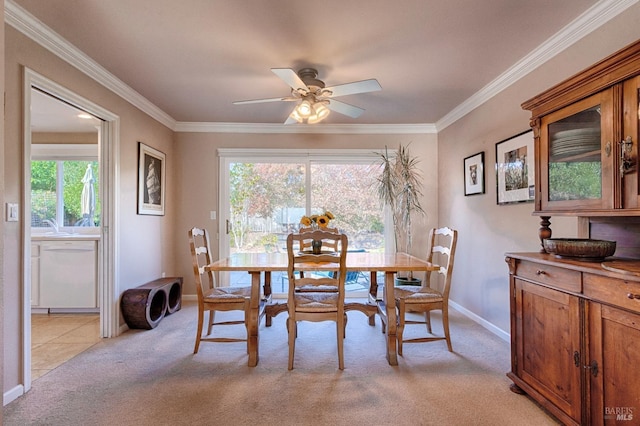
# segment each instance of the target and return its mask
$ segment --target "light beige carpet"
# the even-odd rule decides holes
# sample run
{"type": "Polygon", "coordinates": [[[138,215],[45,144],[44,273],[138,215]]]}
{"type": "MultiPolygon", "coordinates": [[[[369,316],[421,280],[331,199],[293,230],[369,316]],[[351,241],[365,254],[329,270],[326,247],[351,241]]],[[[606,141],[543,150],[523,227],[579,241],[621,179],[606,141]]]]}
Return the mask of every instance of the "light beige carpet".
{"type": "MultiPolygon", "coordinates": [[[[375,328],[368,326],[366,318],[358,312],[350,312],[345,343],[345,371],[338,370],[334,323],[300,323],[296,347],[295,370],[287,371],[288,347],[284,313],[277,317],[270,328],[260,326],[260,361],[256,368],[248,368],[245,343],[219,344],[203,342],[197,355],[192,354],[197,310],[191,302],[174,314],[164,318],[155,330],[132,330],[115,339],[105,339],[77,357],[35,381],[27,394],[4,407],[4,425],[361,425],[546,425],[558,423],[527,397],[511,393],[506,373],[509,369],[509,345],[459,313],[450,313],[454,353],[447,352],[445,341],[407,345],[397,367],[389,366],[384,355],[385,343],[378,317],[375,328]]],[[[434,332],[441,332],[439,316],[434,315],[434,332]]]]}

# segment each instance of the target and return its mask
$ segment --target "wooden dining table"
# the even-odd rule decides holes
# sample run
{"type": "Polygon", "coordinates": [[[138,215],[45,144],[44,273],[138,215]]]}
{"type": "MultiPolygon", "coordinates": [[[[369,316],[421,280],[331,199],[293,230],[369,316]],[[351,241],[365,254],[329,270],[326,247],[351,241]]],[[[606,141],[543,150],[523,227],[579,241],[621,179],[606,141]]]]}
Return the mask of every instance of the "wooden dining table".
{"type": "MultiPolygon", "coordinates": [[[[411,271],[438,271],[439,266],[405,253],[348,252],[346,263],[347,271],[370,272],[370,288],[367,302],[345,302],[345,310],[359,310],[369,317],[372,325],[375,314],[380,315],[386,324],[386,357],[390,365],[397,365],[397,337],[396,333],[397,323],[393,285],[396,273],[411,271]],[[377,298],[377,272],[383,272],[385,275],[382,299],[377,298]]],[[[251,295],[248,328],[248,338],[249,366],[256,366],[259,358],[259,330],[261,294],[271,296],[271,272],[287,272],[288,260],[286,253],[237,253],[206,266],[211,271],[221,272],[246,271],[251,275],[251,295]],[[259,289],[264,282],[264,290],[259,289]]],[[[270,326],[271,317],[287,310],[286,303],[273,303],[266,307],[267,326],[270,326]]],[[[330,267],[319,264],[310,264],[304,271],[321,271],[330,270],[330,267]]]]}

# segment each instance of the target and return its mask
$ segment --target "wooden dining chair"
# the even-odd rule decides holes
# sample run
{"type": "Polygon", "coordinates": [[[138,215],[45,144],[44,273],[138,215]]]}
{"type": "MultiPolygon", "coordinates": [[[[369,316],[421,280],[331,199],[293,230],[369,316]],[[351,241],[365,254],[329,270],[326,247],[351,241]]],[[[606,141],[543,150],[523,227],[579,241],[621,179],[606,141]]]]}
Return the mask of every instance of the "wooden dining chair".
{"type": "Polygon", "coordinates": [[[428,262],[440,265],[439,270],[427,273],[422,286],[399,286],[394,289],[394,293],[398,318],[397,336],[398,344],[398,354],[402,355],[403,343],[417,343],[441,340],[446,340],[449,351],[452,351],[449,328],[448,305],[457,239],[457,231],[446,227],[430,229],[429,246],[428,262]],[[427,330],[431,336],[421,337],[404,340],[403,334],[406,324],[426,324],[427,330]],[[444,336],[435,336],[432,332],[430,312],[434,310],[441,310],[444,336]],[[406,319],[408,312],[424,312],[424,321],[406,319]],[[440,280],[436,277],[443,277],[443,286],[441,291],[434,287],[440,280]]]}
{"type": "MultiPolygon", "coordinates": [[[[340,233],[337,228],[332,228],[326,227],[322,228],[302,227],[297,232],[301,234],[308,233],[318,230],[335,233],[336,234],[340,233]]],[[[312,246],[313,238],[306,238],[299,241],[299,249],[301,252],[306,251],[312,251],[312,246]]],[[[338,246],[336,242],[325,240],[323,243],[322,249],[326,251],[332,251],[337,252],[338,246]]],[[[298,271],[299,276],[304,276],[304,271],[298,271]]],[[[323,274],[327,274],[326,272],[323,274]]]]}
{"type": "MultiPolygon", "coordinates": [[[[312,239],[308,238],[299,240],[299,251],[312,251],[312,239]]],[[[305,233],[309,233],[320,228],[305,227],[301,227],[298,231],[299,234],[305,233]]],[[[281,278],[282,291],[284,291],[285,285],[289,284],[288,283],[288,278],[285,273],[281,278]]],[[[326,241],[325,250],[331,250],[336,251],[336,247],[333,243],[326,241]]],[[[330,232],[339,233],[338,228],[330,228],[326,227],[320,229],[330,232]]],[[[304,276],[304,274],[301,270],[296,273],[304,276]]]]}
{"type": "Polygon", "coordinates": [[[289,316],[287,323],[289,342],[289,357],[288,366],[289,370],[293,369],[296,337],[298,321],[336,321],[339,369],[344,369],[343,347],[346,318],[344,307],[344,288],[346,273],[346,257],[348,241],[346,235],[319,230],[305,233],[289,234],[287,238],[288,267],[287,274],[289,278],[288,309],[289,316]],[[324,250],[321,254],[312,254],[298,249],[302,240],[310,238],[337,245],[337,251],[324,250]],[[309,274],[301,275],[302,270],[314,267],[326,267],[337,274],[319,275],[309,274]]]}
{"type": "MultiPolygon", "coordinates": [[[[300,251],[308,250],[312,250],[312,239],[304,239],[300,241],[300,251]]],[[[324,241],[323,244],[326,250],[333,251],[337,251],[337,243],[330,241],[324,241]]],[[[312,232],[316,229],[309,227],[302,227],[298,230],[300,234],[312,232]]],[[[323,228],[317,228],[323,231],[336,233],[336,234],[340,233],[338,228],[332,228],[327,227],[323,228]]]]}
{"type": "Polygon", "coordinates": [[[229,286],[225,287],[219,286],[212,271],[205,270],[205,265],[212,264],[208,230],[194,227],[189,232],[189,240],[191,251],[198,303],[198,322],[194,353],[198,353],[199,347],[201,341],[226,343],[231,342],[247,342],[248,351],[248,333],[249,307],[251,292],[251,286],[233,287],[229,286]],[[245,327],[245,338],[223,337],[215,337],[211,336],[213,325],[238,325],[243,323],[245,327]],[[243,320],[230,320],[215,322],[215,311],[241,311],[243,315],[243,320]],[[203,338],[202,334],[205,312],[209,313],[207,333],[203,338]]]}

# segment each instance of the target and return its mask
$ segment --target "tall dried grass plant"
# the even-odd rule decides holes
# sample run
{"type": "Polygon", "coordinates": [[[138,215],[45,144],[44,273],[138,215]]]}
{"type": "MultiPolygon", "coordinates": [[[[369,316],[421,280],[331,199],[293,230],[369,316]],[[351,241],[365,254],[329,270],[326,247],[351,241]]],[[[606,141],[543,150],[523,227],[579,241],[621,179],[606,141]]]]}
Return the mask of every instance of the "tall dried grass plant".
{"type": "MultiPolygon", "coordinates": [[[[392,214],[394,233],[394,244],[397,251],[411,252],[412,244],[412,216],[417,215],[423,216],[426,214],[420,203],[423,185],[423,176],[418,166],[419,158],[410,155],[408,146],[400,145],[395,151],[389,152],[386,146],[384,152],[378,153],[382,170],[381,174],[377,179],[377,192],[379,200],[383,207],[388,207],[392,214]]],[[[412,278],[411,272],[408,278],[412,278]]]]}

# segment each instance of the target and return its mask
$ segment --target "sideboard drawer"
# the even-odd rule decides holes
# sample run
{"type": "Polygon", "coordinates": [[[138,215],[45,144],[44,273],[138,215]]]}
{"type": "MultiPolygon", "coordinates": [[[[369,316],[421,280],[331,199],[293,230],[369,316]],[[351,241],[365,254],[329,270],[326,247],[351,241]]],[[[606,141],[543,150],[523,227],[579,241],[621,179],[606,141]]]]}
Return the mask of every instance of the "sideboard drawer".
{"type": "Polygon", "coordinates": [[[582,273],[578,271],[570,270],[559,267],[527,261],[519,261],[516,271],[517,276],[559,289],[577,293],[582,292],[582,273]]]}
{"type": "Polygon", "coordinates": [[[640,282],[622,280],[596,275],[584,274],[584,295],[590,299],[620,307],[636,312],[640,312],[640,282]]]}

